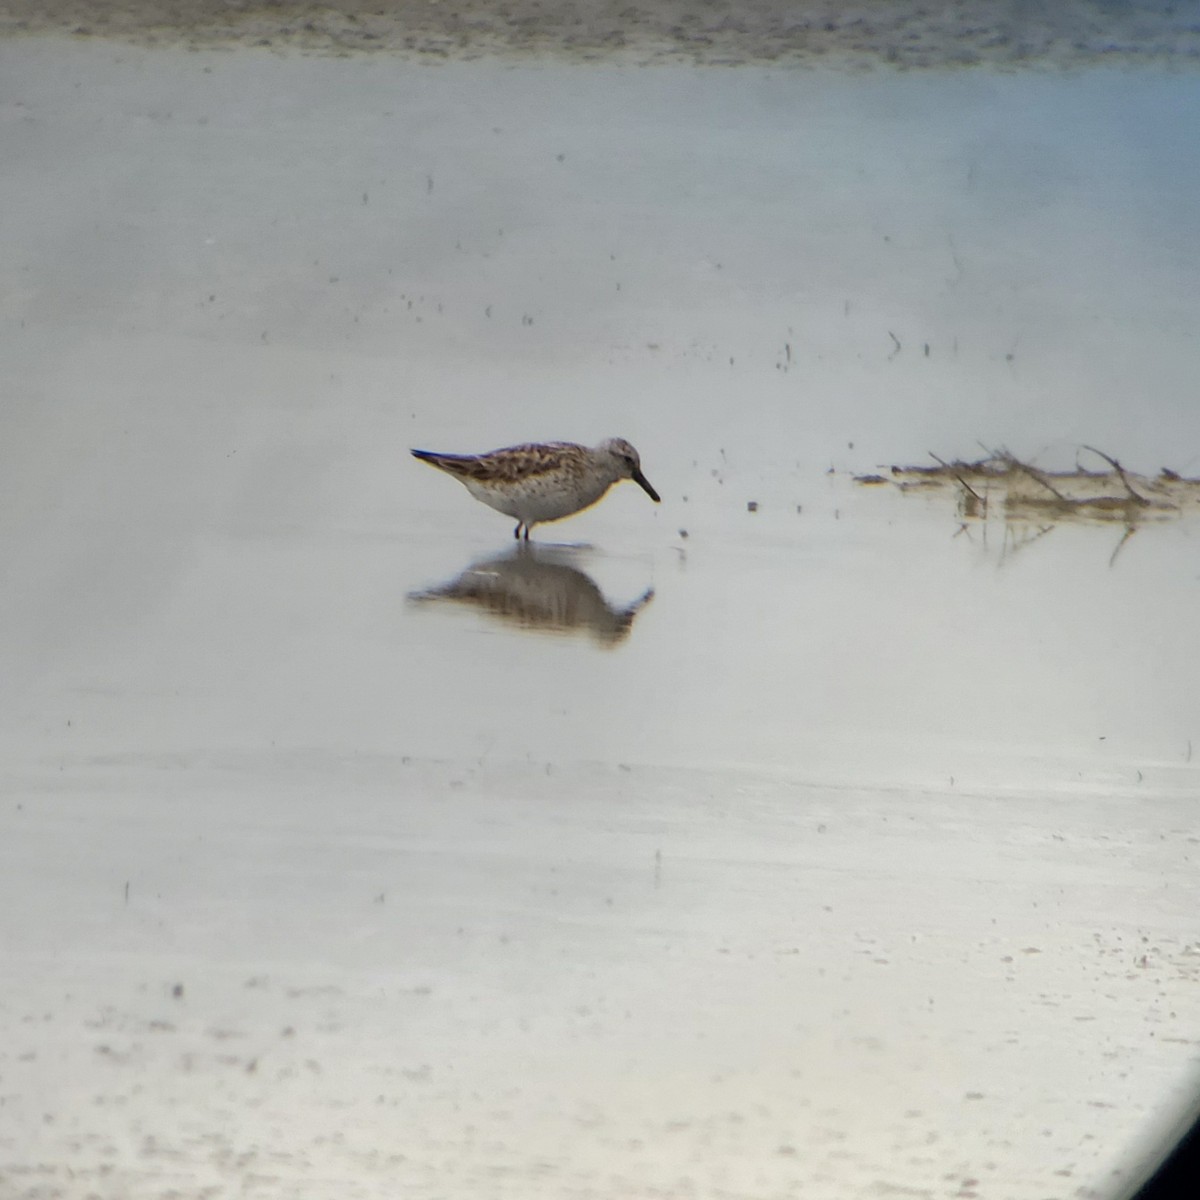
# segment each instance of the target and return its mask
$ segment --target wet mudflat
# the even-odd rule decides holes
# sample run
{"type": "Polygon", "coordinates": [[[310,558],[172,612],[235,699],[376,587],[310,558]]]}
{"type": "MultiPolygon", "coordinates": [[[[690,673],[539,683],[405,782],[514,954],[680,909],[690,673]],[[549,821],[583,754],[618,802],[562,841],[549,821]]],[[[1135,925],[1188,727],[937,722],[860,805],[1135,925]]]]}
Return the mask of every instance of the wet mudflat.
{"type": "Polygon", "coordinates": [[[1084,443],[1105,447],[1137,479],[1194,475],[1189,198],[1200,164],[1139,129],[1121,135],[1117,114],[1172,113],[1197,100],[1185,80],[795,77],[361,64],[27,43],[5,62],[7,411],[0,532],[5,554],[0,926],[7,971],[0,993],[0,1183],[13,1196],[597,1196],[1116,1196],[1193,1090],[1200,1058],[1196,873],[1199,742],[1196,514],[1138,525],[965,507],[960,486],[901,489],[889,469],[934,449],[1006,444],[1053,482],[1084,443]],[[514,547],[509,522],[408,458],[409,444],[472,452],[518,439],[618,436],[634,441],[663,504],[624,483],[597,508],[514,547]]]}
{"type": "MultiPolygon", "coordinates": [[[[545,546],[491,561],[521,564],[520,604],[421,598],[296,577],[283,556],[262,547],[242,564],[239,611],[215,629],[185,603],[134,654],[105,695],[95,675],[72,686],[37,756],[8,778],[5,947],[23,974],[6,998],[7,1184],[19,1194],[85,1194],[105,1185],[143,1196],[245,1184],[267,1195],[390,1194],[398,1177],[417,1193],[637,1195],[901,1187],[962,1194],[1108,1194],[1193,1081],[1200,954],[1191,922],[1196,850],[1190,641],[1156,647],[1147,630],[1184,629],[1194,587],[1165,528],[1134,540],[1113,569],[1103,538],[1045,539],[1003,562],[936,512],[913,521],[910,497],[863,495],[849,481],[803,522],[744,522],[740,542],[638,555],[545,546]],[[555,632],[529,563],[550,571],[542,597],[605,589],[610,605],[565,605],[555,632]],[[656,594],[618,640],[610,614],[630,611],[651,580],[656,594]],[[286,630],[265,616],[289,608],[286,630]]],[[[395,539],[399,577],[439,573],[453,549],[395,539]]],[[[211,612],[210,569],[200,566],[189,590],[211,612]]]]}

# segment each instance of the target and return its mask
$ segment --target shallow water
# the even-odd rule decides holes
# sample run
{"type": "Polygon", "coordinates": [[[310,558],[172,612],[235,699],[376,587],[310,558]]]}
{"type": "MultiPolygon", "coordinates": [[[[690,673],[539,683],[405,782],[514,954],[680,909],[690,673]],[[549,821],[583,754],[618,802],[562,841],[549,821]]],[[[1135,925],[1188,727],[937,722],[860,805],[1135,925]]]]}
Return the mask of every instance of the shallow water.
{"type": "Polygon", "coordinates": [[[1200,159],[1141,118],[1199,104],[1190,80],[1149,74],[1017,79],[445,67],[121,50],[30,41],[4,55],[6,436],[3,440],[0,926],[8,969],[0,994],[0,1179],[13,1195],[192,1195],[235,1186],[262,1196],[774,1196],[898,1190],[1010,1198],[1117,1194],[1194,1089],[1200,1057],[1195,853],[1199,742],[1196,519],[1121,525],[964,521],[952,497],[855,484],[853,474],[1005,444],[1049,467],[1091,442],[1143,472],[1195,470],[1192,195],[1200,159]],[[406,456],[409,443],[476,451],[526,438],[632,439],[663,504],[624,484],[595,509],[514,549],[509,522],[406,456]]]}

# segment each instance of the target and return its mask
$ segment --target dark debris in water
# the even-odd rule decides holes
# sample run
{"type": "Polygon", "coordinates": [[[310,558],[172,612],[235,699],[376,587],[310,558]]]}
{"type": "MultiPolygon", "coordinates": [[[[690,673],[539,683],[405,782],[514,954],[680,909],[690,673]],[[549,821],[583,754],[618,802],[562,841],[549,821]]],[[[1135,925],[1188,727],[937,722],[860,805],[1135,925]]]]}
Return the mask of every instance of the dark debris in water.
{"type": "Polygon", "coordinates": [[[932,465],[892,466],[888,476],[873,474],[854,476],[856,483],[875,486],[889,482],[902,491],[946,492],[955,498],[960,516],[968,520],[987,520],[990,515],[1002,515],[1005,520],[1054,524],[1067,521],[1135,526],[1145,521],[1175,519],[1200,509],[1200,478],[1188,478],[1166,467],[1152,477],[1125,470],[1117,459],[1094,447],[1080,446],[1079,454],[1103,463],[1103,469],[1089,469],[1081,464],[1070,470],[1047,471],[1021,459],[1007,450],[999,450],[973,461],[947,461],[931,453],[932,465]]]}

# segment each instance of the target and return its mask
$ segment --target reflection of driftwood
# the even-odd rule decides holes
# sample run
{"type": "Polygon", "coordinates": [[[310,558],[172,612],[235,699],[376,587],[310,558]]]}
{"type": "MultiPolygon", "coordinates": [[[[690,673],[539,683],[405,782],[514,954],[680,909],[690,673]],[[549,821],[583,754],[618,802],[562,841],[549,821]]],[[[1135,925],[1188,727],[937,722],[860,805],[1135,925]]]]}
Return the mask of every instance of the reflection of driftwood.
{"type": "Polygon", "coordinates": [[[1002,503],[1005,519],[1051,525],[1063,521],[1117,523],[1131,528],[1143,520],[1175,518],[1200,509],[1200,479],[1187,479],[1168,469],[1153,478],[1136,475],[1124,469],[1116,459],[1092,447],[1081,447],[1105,461],[1111,470],[1044,471],[1002,449],[974,462],[947,462],[933,454],[935,467],[891,467],[891,479],[901,490],[951,488],[958,494],[961,516],[970,519],[987,518],[989,501],[1002,503]]]}
{"type": "Polygon", "coordinates": [[[603,645],[615,645],[627,636],[638,613],[652,599],[653,591],[648,589],[637,601],[623,609],[612,608],[594,581],[584,572],[562,560],[565,556],[562,550],[525,544],[503,555],[472,563],[456,579],[442,586],[410,595],[411,602],[454,602],[475,607],[523,629],[547,632],[572,632],[584,629],[603,645]]]}

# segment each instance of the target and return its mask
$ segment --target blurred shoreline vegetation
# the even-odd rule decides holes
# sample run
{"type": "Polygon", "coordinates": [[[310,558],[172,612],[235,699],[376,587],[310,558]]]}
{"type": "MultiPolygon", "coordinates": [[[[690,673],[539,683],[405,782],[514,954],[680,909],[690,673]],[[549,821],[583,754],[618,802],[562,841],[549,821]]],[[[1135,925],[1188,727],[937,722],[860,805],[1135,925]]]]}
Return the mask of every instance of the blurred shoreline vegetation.
{"type": "Polygon", "coordinates": [[[0,36],[57,33],[79,38],[110,38],[142,45],[179,44],[199,48],[237,44],[342,56],[368,54],[420,59],[529,58],[644,64],[662,62],[730,66],[748,64],[827,65],[853,68],[936,69],[982,66],[1010,69],[1165,64],[1176,70],[1200,67],[1200,20],[1193,6],[1146,0],[1117,5],[1108,0],[1060,0],[1048,5],[1013,4],[1011,0],[984,0],[932,6],[888,0],[547,0],[390,0],[366,5],[359,0],[123,0],[0,0],[0,36]]]}

